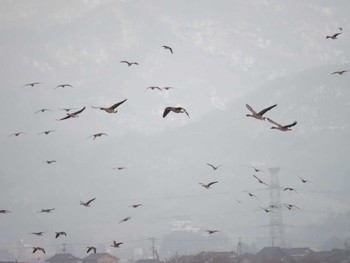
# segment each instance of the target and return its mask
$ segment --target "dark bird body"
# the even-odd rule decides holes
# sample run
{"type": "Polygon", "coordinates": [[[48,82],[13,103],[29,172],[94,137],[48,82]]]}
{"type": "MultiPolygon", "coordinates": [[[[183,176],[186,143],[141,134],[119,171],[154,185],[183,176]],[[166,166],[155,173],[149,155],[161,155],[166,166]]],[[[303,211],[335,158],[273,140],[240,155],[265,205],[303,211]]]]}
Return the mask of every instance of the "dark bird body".
{"type": "Polygon", "coordinates": [[[87,207],[90,207],[91,202],[92,202],[97,198],[93,198],[91,199],[86,202],[80,201],[80,205],[87,207]]]}
{"type": "Polygon", "coordinates": [[[185,111],[187,110],[181,107],[166,107],[163,113],[163,118],[165,118],[168,114],[168,113],[172,111],[172,112],[177,113],[185,113],[189,118],[189,115],[187,111],[185,111]]]}
{"type": "Polygon", "coordinates": [[[112,247],[117,248],[121,247],[119,246],[123,244],[123,242],[118,242],[118,243],[114,240],[111,246],[112,247]]]}
{"type": "Polygon", "coordinates": [[[33,247],[33,252],[31,253],[35,253],[36,251],[40,251],[44,253],[45,255],[46,253],[44,249],[45,248],[39,247],[33,247]]]}
{"type": "Polygon", "coordinates": [[[119,61],[122,63],[126,63],[129,67],[133,65],[140,65],[136,62],[130,62],[123,60],[125,61],[119,61]]]}
{"type": "Polygon", "coordinates": [[[222,166],[222,165],[215,166],[209,163],[206,164],[209,166],[214,170],[217,170],[218,168],[222,166]]]}
{"type": "Polygon", "coordinates": [[[88,246],[87,249],[86,253],[90,253],[88,252],[93,251],[94,254],[96,254],[97,250],[97,248],[93,246],[88,246]]]}
{"type": "Polygon", "coordinates": [[[75,118],[79,117],[79,114],[84,111],[86,107],[83,107],[81,110],[71,113],[68,112],[66,117],[64,117],[60,119],[58,119],[59,121],[64,120],[71,118],[75,118]]]}
{"type": "Polygon", "coordinates": [[[173,53],[173,49],[170,47],[165,45],[161,46],[165,49],[169,50],[171,53],[172,55],[173,53]]]}
{"type": "Polygon", "coordinates": [[[338,39],[337,36],[343,33],[340,32],[338,33],[333,34],[335,35],[328,35],[327,34],[326,39],[332,39],[333,40],[338,39]]]}
{"type": "Polygon", "coordinates": [[[218,181],[214,181],[207,184],[201,183],[198,183],[203,187],[207,189],[208,189],[214,184],[218,183],[218,181]]]}
{"type": "Polygon", "coordinates": [[[67,236],[66,232],[62,231],[60,232],[55,232],[55,236],[56,240],[59,236],[64,235],[62,236],[67,236]]]}

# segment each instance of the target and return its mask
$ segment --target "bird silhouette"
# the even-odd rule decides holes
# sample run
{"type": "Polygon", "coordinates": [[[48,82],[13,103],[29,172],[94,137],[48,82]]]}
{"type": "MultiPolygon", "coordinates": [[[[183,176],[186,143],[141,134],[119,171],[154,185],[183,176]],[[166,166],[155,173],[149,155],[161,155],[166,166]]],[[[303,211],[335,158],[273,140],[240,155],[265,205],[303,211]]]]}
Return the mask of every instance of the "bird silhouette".
{"type": "Polygon", "coordinates": [[[167,90],[167,91],[171,89],[176,89],[173,87],[162,87],[161,89],[167,90]]]}
{"type": "Polygon", "coordinates": [[[56,160],[49,160],[45,161],[47,164],[57,163],[56,162],[56,160]]]}
{"type": "Polygon", "coordinates": [[[246,114],[247,117],[253,117],[253,118],[261,120],[265,120],[266,118],[262,116],[266,113],[266,112],[277,106],[277,104],[275,104],[260,111],[261,112],[256,112],[252,107],[247,104],[246,103],[246,108],[253,114],[246,114]]]}
{"type": "Polygon", "coordinates": [[[217,170],[218,168],[222,166],[222,165],[215,166],[209,163],[205,163],[209,166],[212,167],[213,170],[217,170]]]}
{"type": "Polygon", "coordinates": [[[123,170],[128,168],[125,167],[115,167],[111,169],[116,170],[116,169],[119,170],[123,170]]]}
{"type": "Polygon", "coordinates": [[[255,175],[252,176],[255,177],[258,181],[258,182],[267,186],[270,186],[268,184],[264,182],[259,178],[255,175]]]}
{"type": "Polygon", "coordinates": [[[130,220],[132,218],[129,216],[119,221],[119,223],[125,222],[130,220]]]}
{"type": "Polygon", "coordinates": [[[69,84],[61,84],[55,87],[57,88],[54,89],[61,88],[69,87],[73,88],[73,86],[69,84]]]}
{"type": "Polygon", "coordinates": [[[257,172],[264,172],[260,169],[257,169],[256,167],[253,167],[254,171],[257,172]]]}
{"type": "Polygon", "coordinates": [[[173,49],[170,47],[165,45],[161,46],[165,49],[169,50],[171,53],[172,55],[173,53],[173,49]]]}
{"type": "Polygon", "coordinates": [[[282,204],[289,210],[290,210],[294,208],[299,209],[301,209],[295,205],[291,204],[282,204]]]}
{"type": "Polygon", "coordinates": [[[209,234],[213,234],[221,231],[217,230],[207,230],[205,231],[209,234]]]}
{"type": "Polygon", "coordinates": [[[48,130],[38,133],[38,135],[43,134],[47,135],[53,132],[55,132],[55,130],[48,130]]]}
{"type": "Polygon", "coordinates": [[[45,255],[46,253],[44,249],[45,248],[39,247],[33,247],[33,252],[31,253],[35,253],[36,251],[40,251],[44,253],[45,255]]]}
{"type": "Polygon", "coordinates": [[[248,191],[243,191],[246,192],[250,197],[254,197],[258,199],[258,197],[250,192],[248,191]]]}
{"type": "Polygon", "coordinates": [[[157,90],[162,91],[162,89],[160,87],[156,86],[149,86],[151,87],[147,87],[146,90],[150,90],[148,89],[153,90],[157,90]]]}
{"type": "Polygon", "coordinates": [[[299,180],[300,179],[302,183],[309,183],[310,181],[303,178],[299,176],[299,180]]]}
{"type": "Polygon", "coordinates": [[[214,184],[218,183],[218,181],[214,181],[207,184],[201,183],[198,183],[203,187],[207,189],[208,189],[214,184]]]}
{"type": "Polygon", "coordinates": [[[293,188],[287,187],[282,190],[284,191],[291,191],[298,192],[293,188]]]}
{"type": "Polygon", "coordinates": [[[44,236],[42,235],[46,232],[31,232],[33,233],[29,233],[37,236],[44,236]]]}
{"type": "Polygon", "coordinates": [[[123,242],[118,242],[118,243],[114,240],[111,246],[112,247],[117,248],[121,247],[119,246],[123,244],[123,242]]]}
{"type": "Polygon", "coordinates": [[[273,212],[267,208],[266,208],[259,206],[257,206],[266,212],[267,213],[273,212]]]}
{"type": "Polygon", "coordinates": [[[0,212],[0,214],[6,214],[11,213],[11,211],[3,209],[1,209],[0,212]]]}
{"type": "Polygon", "coordinates": [[[130,62],[123,60],[125,61],[119,61],[122,63],[126,63],[129,67],[133,65],[140,65],[136,62],[130,62]]]}
{"type": "Polygon", "coordinates": [[[24,134],[24,132],[15,132],[17,133],[10,134],[9,137],[12,136],[16,136],[17,137],[22,134],[24,134]]]}
{"type": "Polygon", "coordinates": [[[59,236],[63,235],[61,236],[67,236],[66,232],[62,231],[60,232],[55,232],[55,236],[56,240],[59,236]]]}
{"type": "Polygon", "coordinates": [[[41,109],[35,112],[34,114],[36,114],[41,112],[44,113],[42,112],[52,111],[49,109],[44,108],[42,109],[41,109]]]}
{"type": "Polygon", "coordinates": [[[293,130],[290,128],[294,126],[298,123],[295,121],[293,123],[286,125],[282,125],[277,123],[269,118],[267,118],[268,121],[273,124],[277,126],[270,127],[272,128],[270,129],[276,129],[282,131],[289,131],[293,130]]]}
{"type": "Polygon", "coordinates": [[[107,112],[108,113],[117,113],[117,107],[125,102],[128,99],[124,99],[124,100],[114,104],[115,105],[113,105],[109,107],[98,107],[90,106],[93,108],[103,110],[107,112]]]}
{"type": "Polygon", "coordinates": [[[336,74],[341,75],[346,72],[348,72],[348,70],[340,70],[342,71],[337,71],[330,73],[332,74],[336,74]]]}
{"type": "Polygon", "coordinates": [[[37,212],[40,213],[50,213],[55,210],[55,208],[52,208],[48,209],[42,209],[39,211],[37,212]]]}
{"type": "Polygon", "coordinates": [[[142,206],[142,204],[132,204],[134,205],[130,205],[129,207],[136,208],[140,206],[142,206]]]}
{"type": "Polygon", "coordinates": [[[86,202],[80,201],[80,205],[87,207],[90,207],[91,202],[92,202],[97,198],[93,198],[91,199],[86,202]]]}
{"type": "Polygon", "coordinates": [[[67,116],[57,120],[60,120],[58,121],[65,120],[71,118],[75,118],[79,117],[79,114],[84,111],[86,107],[84,107],[80,110],[72,113],[67,112],[67,116]]]}
{"type": "Polygon", "coordinates": [[[36,85],[43,84],[40,82],[32,82],[34,83],[30,83],[23,85],[25,86],[29,86],[34,87],[36,85]]]}
{"type": "Polygon", "coordinates": [[[182,107],[166,107],[163,113],[163,118],[165,118],[168,114],[171,111],[175,113],[184,113],[189,117],[190,117],[187,111],[182,107]]]}
{"type": "Polygon", "coordinates": [[[338,33],[333,34],[335,35],[328,35],[327,34],[326,39],[333,39],[331,40],[339,39],[336,37],[343,33],[340,32],[338,33]]]}
{"type": "Polygon", "coordinates": [[[95,134],[94,134],[88,137],[88,138],[93,137],[93,141],[94,140],[98,137],[100,137],[104,135],[105,136],[109,136],[105,133],[97,133],[95,134]]]}
{"type": "Polygon", "coordinates": [[[86,253],[90,253],[88,252],[93,251],[94,254],[96,254],[97,250],[97,248],[93,246],[87,246],[87,249],[86,253]]]}

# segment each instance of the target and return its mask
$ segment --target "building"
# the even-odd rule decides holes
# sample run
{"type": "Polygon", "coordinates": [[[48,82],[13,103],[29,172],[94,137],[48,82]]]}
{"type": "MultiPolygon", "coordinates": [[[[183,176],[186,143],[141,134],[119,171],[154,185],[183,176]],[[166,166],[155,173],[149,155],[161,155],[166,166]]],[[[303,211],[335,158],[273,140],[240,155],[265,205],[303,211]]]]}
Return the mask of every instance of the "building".
{"type": "Polygon", "coordinates": [[[119,262],[119,258],[113,256],[107,253],[98,253],[94,254],[91,254],[88,256],[82,259],[82,263],[117,263],[119,262]]]}
{"type": "Polygon", "coordinates": [[[63,253],[65,254],[57,254],[50,258],[46,260],[45,261],[49,263],[81,263],[82,261],[82,260],[68,253],[63,253]]]}

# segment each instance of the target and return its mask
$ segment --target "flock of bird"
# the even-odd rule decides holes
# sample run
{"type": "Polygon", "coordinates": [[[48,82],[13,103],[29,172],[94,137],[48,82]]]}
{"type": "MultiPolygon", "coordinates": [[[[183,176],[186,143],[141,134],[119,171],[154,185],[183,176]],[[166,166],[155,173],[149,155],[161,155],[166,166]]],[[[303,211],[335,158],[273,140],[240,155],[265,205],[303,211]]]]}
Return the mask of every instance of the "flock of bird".
{"type": "MultiPolygon", "coordinates": [[[[273,125],[270,129],[275,129],[283,132],[292,131],[292,127],[297,126],[297,120],[289,124],[281,124],[266,116],[268,112],[277,107],[277,104],[270,106],[259,111],[254,110],[250,105],[246,104],[246,107],[249,112],[246,116],[262,121],[266,120],[273,125]]],[[[64,108],[66,115],[61,118],[57,119],[57,121],[62,121],[77,118],[85,111],[86,107],[84,107],[75,111],[71,111],[75,108],[64,108]]],[[[120,106],[128,100],[124,99],[110,106],[91,106],[91,108],[101,110],[110,114],[117,113],[120,106]]],[[[189,119],[190,115],[185,108],[176,106],[169,106],[164,109],[162,117],[165,118],[170,112],[179,114],[184,113],[189,119]]],[[[220,182],[216,180],[208,183],[199,182],[200,186],[206,189],[210,189],[220,182]]],[[[90,208],[96,199],[95,197],[85,201],[80,201],[80,205],[89,208],[90,208]]],[[[156,90],[160,91],[174,89],[174,87],[165,87],[151,86],[146,88],[146,90],[156,90]]],[[[267,207],[257,206],[267,213],[273,212],[273,209],[281,209],[281,207],[275,207],[271,205],[267,207]]],[[[66,231],[58,231],[53,234],[56,239],[67,236],[66,231]]],[[[86,246],[86,253],[97,253],[97,248],[92,245],[86,246]]],[[[46,253],[45,248],[38,246],[32,247],[32,253],[41,252],[46,253]]],[[[288,210],[299,209],[299,207],[293,204],[286,203],[282,205],[288,210]]],[[[125,64],[129,67],[132,66],[138,66],[139,62],[131,62],[124,60],[119,62],[125,64]]],[[[253,176],[259,184],[269,187],[270,186],[255,174],[253,176]]],[[[55,211],[55,208],[45,208],[36,212],[41,213],[51,213],[55,211]]],[[[109,247],[118,248],[124,243],[113,240],[109,247]]],[[[87,137],[95,139],[102,136],[109,136],[105,133],[97,133],[87,137]]],[[[43,83],[40,82],[33,82],[23,85],[26,87],[34,87],[43,83]]],[[[73,88],[72,85],[66,83],[55,86],[57,88],[73,88]]],[[[215,171],[219,169],[223,165],[214,165],[210,163],[205,163],[215,171]]],[[[343,32],[340,32],[330,36],[326,36],[326,39],[330,39],[335,40],[343,32]]],[[[217,229],[206,229],[205,231],[210,235],[221,231],[217,229]]],[[[132,219],[132,216],[128,216],[119,221],[119,223],[127,222],[132,219]]],[[[56,130],[46,130],[39,133],[38,134],[48,135],[56,130]]],[[[289,187],[284,187],[282,191],[290,191],[296,193],[296,189],[289,187]]],[[[165,45],[161,47],[173,54],[174,53],[172,48],[165,45]]],[[[129,205],[130,208],[137,208],[144,205],[140,203],[129,205]]],[[[45,232],[43,231],[29,233],[38,236],[43,236],[45,232]]],[[[249,197],[258,198],[254,193],[247,191],[242,191],[248,194],[249,197]]],[[[21,131],[10,134],[9,136],[18,136],[25,133],[21,131]]],[[[0,214],[8,214],[12,211],[5,209],[1,209],[0,214]]],[[[348,70],[342,70],[340,71],[336,71],[330,74],[344,74],[348,70]]],[[[34,113],[43,113],[51,110],[43,108],[34,113]]],[[[303,183],[310,183],[310,181],[299,176],[300,181],[303,183]]],[[[257,173],[265,172],[263,170],[253,167],[254,171],[257,173]]],[[[127,167],[115,167],[111,169],[123,170],[127,167]]],[[[46,163],[49,164],[56,162],[55,160],[47,160],[46,163]]],[[[241,203],[238,199],[237,201],[241,203]]]]}

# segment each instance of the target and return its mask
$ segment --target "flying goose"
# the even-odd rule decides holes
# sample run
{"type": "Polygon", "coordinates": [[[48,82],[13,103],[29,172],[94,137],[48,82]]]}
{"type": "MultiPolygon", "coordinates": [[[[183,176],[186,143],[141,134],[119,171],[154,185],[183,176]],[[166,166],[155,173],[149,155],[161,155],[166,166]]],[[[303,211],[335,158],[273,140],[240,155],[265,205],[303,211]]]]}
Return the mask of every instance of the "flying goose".
{"type": "Polygon", "coordinates": [[[35,253],[37,251],[42,251],[45,255],[46,253],[44,249],[45,248],[39,247],[33,247],[33,252],[31,253],[35,253]]]}
{"type": "Polygon", "coordinates": [[[55,232],[55,237],[56,239],[60,236],[62,235],[67,236],[66,232],[62,231],[60,232],[55,232]]]}
{"type": "Polygon", "coordinates": [[[108,113],[117,113],[117,107],[125,102],[128,99],[124,99],[124,100],[113,105],[109,107],[98,107],[90,106],[93,108],[103,110],[107,112],[108,113]]]}
{"type": "Polygon", "coordinates": [[[54,210],[56,209],[54,208],[50,208],[52,209],[42,209],[36,213],[50,213],[54,210]]]}
{"type": "Polygon", "coordinates": [[[161,89],[167,90],[174,89],[176,88],[172,87],[162,87],[161,89]]]}
{"type": "Polygon", "coordinates": [[[256,171],[254,172],[264,172],[262,170],[255,167],[252,168],[256,171]]]}
{"type": "Polygon", "coordinates": [[[187,111],[185,111],[187,110],[181,107],[166,107],[163,113],[163,118],[165,118],[168,114],[171,111],[175,113],[185,113],[189,118],[189,115],[187,111]]]}
{"type": "Polygon", "coordinates": [[[94,254],[96,254],[97,250],[97,248],[93,246],[87,246],[87,249],[86,253],[90,253],[88,252],[93,251],[94,254]]]}
{"type": "Polygon", "coordinates": [[[291,191],[298,192],[293,188],[287,187],[282,190],[284,191],[291,191]]]}
{"type": "Polygon", "coordinates": [[[217,230],[207,230],[205,231],[209,234],[213,234],[221,231],[217,230]]]}
{"type": "Polygon", "coordinates": [[[119,246],[123,244],[123,242],[118,242],[118,243],[114,240],[111,246],[112,247],[117,248],[121,247],[119,246]]]}
{"type": "Polygon", "coordinates": [[[49,160],[45,161],[47,164],[57,163],[56,162],[56,160],[49,160]]]}
{"type": "Polygon", "coordinates": [[[327,35],[326,38],[327,40],[329,38],[333,40],[338,39],[337,36],[343,33],[340,32],[338,33],[334,33],[336,34],[329,36],[331,35],[327,35]]]}
{"type": "Polygon", "coordinates": [[[73,88],[73,86],[69,84],[61,84],[55,87],[57,88],[54,89],[61,88],[69,87],[73,88]]]}
{"type": "Polygon", "coordinates": [[[123,60],[125,61],[119,61],[122,63],[126,63],[129,67],[133,65],[133,64],[136,65],[140,65],[136,62],[130,62],[123,60]]]}
{"type": "Polygon", "coordinates": [[[55,130],[48,130],[38,133],[38,135],[43,134],[47,135],[53,132],[55,132],[55,130]]]}
{"type": "Polygon", "coordinates": [[[149,86],[151,87],[147,87],[146,90],[150,89],[153,90],[158,89],[156,90],[162,91],[162,89],[160,87],[156,86],[149,86]]]}
{"type": "Polygon", "coordinates": [[[86,107],[84,107],[80,110],[72,113],[67,112],[67,116],[57,120],[60,120],[58,121],[65,120],[71,118],[75,118],[79,117],[79,114],[84,111],[86,107]]]}
{"type": "Polygon", "coordinates": [[[25,86],[29,86],[34,87],[35,85],[42,84],[41,82],[32,82],[34,83],[30,83],[23,85],[25,86]]]}
{"type": "Polygon", "coordinates": [[[269,118],[267,118],[269,122],[277,126],[271,127],[271,129],[276,129],[282,131],[290,131],[293,129],[289,129],[292,127],[296,125],[297,123],[295,120],[292,124],[284,125],[284,126],[280,124],[277,123],[269,118]]]}
{"type": "Polygon", "coordinates": [[[299,176],[299,180],[300,179],[302,183],[306,183],[310,182],[310,181],[303,178],[299,176]]]}
{"type": "Polygon", "coordinates": [[[128,168],[125,167],[115,167],[111,169],[113,170],[117,169],[118,170],[123,170],[128,168]]]}
{"type": "Polygon", "coordinates": [[[258,181],[258,182],[267,186],[270,186],[268,184],[264,182],[259,178],[255,175],[252,176],[255,177],[258,181]]]}
{"type": "Polygon", "coordinates": [[[161,46],[165,49],[168,49],[171,53],[172,55],[173,53],[173,51],[171,47],[165,45],[161,46]]]}
{"type": "Polygon", "coordinates": [[[259,206],[257,206],[263,210],[267,213],[272,212],[272,211],[267,208],[266,208],[259,206]]]}
{"type": "Polygon", "coordinates": [[[275,104],[271,106],[264,109],[257,113],[258,112],[254,111],[252,107],[247,104],[246,103],[246,108],[250,111],[251,111],[252,114],[246,114],[247,117],[252,117],[260,120],[264,120],[267,118],[262,116],[268,111],[277,106],[277,104],[275,104]]]}
{"type": "Polygon", "coordinates": [[[282,204],[289,210],[291,210],[292,208],[301,209],[295,205],[291,204],[282,204]]]}
{"type": "Polygon", "coordinates": [[[0,209],[0,214],[4,214],[11,213],[11,211],[3,209],[1,211],[0,209]]]}
{"type": "Polygon", "coordinates": [[[87,207],[90,207],[90,203],[94,201],[96,198],[93,198],[91,199],[86,202],[80,201],[80,205],[87,207]]]}
{"type": "Polygon", "coordinates": [[[337,74],[341,75],[346,72],[348,72],[348,70],[343,70],[339,71],[336,71],[330,74],[337,74]]]}
{"type": "Polygon", "coordinates": [[[212,167],[213,170],[217,170],[218,168],[222,166],[222,165],[215,166],[209,163],[205,163],[209,166],[212,167]]]}
{"type": "Polygon", "coordinates": [[[49,109],[44,108],[42,109],[41,109],[35,112],[34,114],[36,114],[40,112],[52,111],[49,109]]]}
{"type": "Polygon", "coordinates": [[[218,183],[218,181],[214,181],[207,184],[201,183],[198,183],[203,187],[207,189],[208,189],[212,186],[211,185],[218,183]]]}
{"type": "Polygon", "coordinates": [[[16,133],[10,134],[9,137],[12,136],[16,136],[17,137],[22,134],[24,134],[24,132],[18,132],[16,133]]]}
{"type": "Polygon", "coordinates": [[[98,137],[104,136],[102,135],[109,136],[105,133],[97,133],[95,134],[94,134],[88,137],[88,138],[93,137],[93,141],[94,140],[98,137]]]}
{"type": "Polygon", "coordinates": [[[132,204],[134,205],[130,205],[129,207],[136,208],[140,206],[142,206],[142,204],[132,204]]]}
{"type": "Polygon", "coordinates": [[[243,191],[246,192],[250,197],[254,197],[258,199],[258,197],[250,192],[248,191],[243,191]]]}
{"type": "Polygon", "coordinates": [[[130,220],[132,218],[129,216],[119,221],[119,223],[125,222],[130,220]]]}
{"type": "Polygon", "coordinates": [[[42,235],[46,232],[31,232],[33,233],[29,233],[37,236],[44,236],[42,235]]]}

